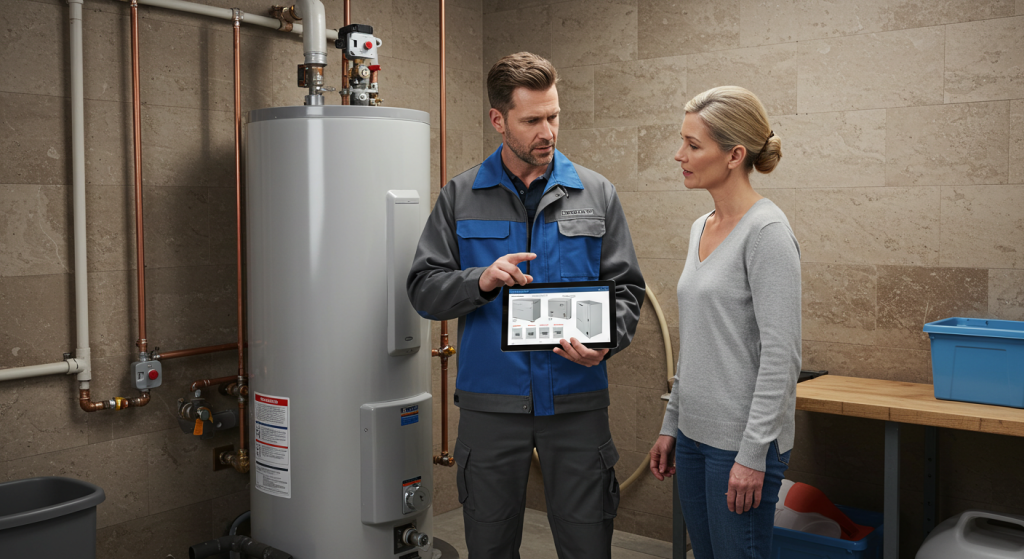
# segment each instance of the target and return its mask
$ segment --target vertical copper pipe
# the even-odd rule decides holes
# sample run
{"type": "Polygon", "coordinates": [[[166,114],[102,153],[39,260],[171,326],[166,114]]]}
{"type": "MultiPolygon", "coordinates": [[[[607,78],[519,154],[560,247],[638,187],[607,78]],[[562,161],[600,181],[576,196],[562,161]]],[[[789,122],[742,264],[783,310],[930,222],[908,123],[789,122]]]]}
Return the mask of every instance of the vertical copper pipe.
{"type": "Polygon", "coordinates": [[[350,4],[350,0],[344,0],[344,25],[347,26],[351,24],[350,4]]]}
{"type": "MultiPolygon", "coordinates": [[[[455,349],[449,345],[449,338],[447,321],[441,321],[440,348],[431,353],[441,359],[441,383],[442,447],[440,456],[434,457],[434,463],[446,466],[452,466],[456,463],[449,453],[448,434],[448,358],[455,353],[455,349]]],[[[447,182],[446,148],[446,74],[445,5],[444,0],[439,0],[440,56],[440,182],[442,189],[447,182]]]]}
{"type": "Polygon", "coordinates": [[[132,0],[130,5],[132,77],[134,163],[136,230],[139,333],[137,344],[140,352],[147,353],[145,298],[144,227],[143,222],[142,181],[141,126],[139,51],[138,36],[138,5],[137,0],[132,0]]]}
{"type": "MultiPolygon", "coordinates": [[[[241,165],[241,109],[240,90],[241,86],[240,73],[240,29],[241,11],[236,8],[233,25],[234,73],[234,94],[235,170],[236,192],[236,243],[238,327],[237,353],[238,363],[237,382],[240,387],[245,387],[247,380],[244,359],[244,302],[242,249],[243,251],[242,227],[241,165]]],[[[243,473],[248,471],[246,426],[247,422],[246,406],[248,398],[239,394],[238,398],[239,418],[239,447],[235,469],[243,473]]]]}
{"type": "MultiPolygon", "coordinates": [[[[342,82],[343,91],[347,91],[349,87],[349,62],[343,53],[342,82]]],[[[344,0],[344,25],[347,26],[351,24],[350,5],[350,0],[344,0]]],[[[350,104],[350,98],[348,94],[344,94],[341,101],[344,106],[350,104]]]]}

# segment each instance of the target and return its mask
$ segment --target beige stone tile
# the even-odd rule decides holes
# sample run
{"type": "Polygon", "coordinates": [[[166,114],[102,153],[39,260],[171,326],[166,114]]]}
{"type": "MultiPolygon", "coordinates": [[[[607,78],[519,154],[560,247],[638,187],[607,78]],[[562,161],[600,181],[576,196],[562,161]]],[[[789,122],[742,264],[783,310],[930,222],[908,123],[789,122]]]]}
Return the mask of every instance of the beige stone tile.
{"type": "MultiPolygon", "coordinates": [[[[151,515],[184,506],[197,504],[209,499],[240,492],[247,487],[248,477],[239,474],[232,469],[212,472],[213,451],[215,447],[230,444],[237,439],[237,433],[230,431],[221,432],[206,441],[175,429],[154,433],[154,440],[148,447],[148,458],[151,496],[149,510],[151,515]]],[[[208,516],[203,524],[204,533],[209,530],[210,520],[208,516]]],[[[194,507],[205,510],[209,515],[209,507],[194,507]]]]}
{"type": "Polygon", "coordinates": [[[14,478],[21,479],[45,476],[60,476],[83,480],[97,485],[105,491],[106,499],[97,508],[97,528],[102,528],[137,518],[148,513],[149,495],[147,454],[146,447],[153,442],[144,436],[92,444],[10,461],[10,473],[14,478]]]}
{"type": "Polygon", "coordinates": [[[637,434],[636,429],[636,413],[637,407],[636,394],[638,390],[634,387],[609,384],[610,405],[608,409],[610,429],[616,448],[620,451],[633,451],[637,434]]]}
{"type": "MultiPolygon", "coordinates": [[[[798,75],[801,57],[808,48],[797,44],[785,44],[696,54],[689,57],[687,76],[687,92],[691,98],[713,87],[728,85],[742,86],[756,94],[770,115],[796,114],[798,110],[798,84],[803,78],[803,74],[798,75]]],[[[680,114],[677,119],[681,125],[682,119],[680,114]]],[[[801,92],[799,107],[803,103],[801,92]]],[[[800,107],[800,112],[809,112],[800,107]]]]}
{"type": "Polygon", "coordinates": [[[638,190],[643,191],[686,191],[679,162],[675,161],[674,157],[681,145],[680,132],[681,124],[664,124],[660,125],[643,125],[638,128],[638,190]]]}
{"type": "MultiPolygon", "coordinates": [[[[272,98],[274,106],[295,106],[303,104],[304,89],[297,87],[297,65],[303,61],[303,49],[301,41],[295,38],[282,36],[272,42],[271,52],[272,62],[271,78],[272,88],[272,98]]],[[[337,76],[341,70],[340,64],[325,68],[325,79],[330,80],[332,76],[337,76]]],[[[382,89],[386,76],[386,70],[380,76],[382,89]]]]}
{"type": "MultiPolygon", "coordinates": [[[[665,388],[638,388],[636,395],[636,452],[647,453],[659,436],[664,419],[666,402],[660,398],[665,392],[665,388]]],[[[637,461],[633,460],[627,471],[631,474],[636,465],[637,461]]],[[[659,362],[654,368],[664,371],[664,364],[659,362]]],[[[641,510],[651,510],[647,509],[637,509],[641,510]]]]}
{"type": "Polygon", "coordinates": [[[1024,15],[1024,0],[1016,0],[1016,9],[1015,11],[1016,15],[1024,15]]]}
{"type": "Polygon", "coordinates": [[[504,11],[497,13],[485,13],[483,17],[484,32],[482,68],[485,79],[489,70],[501,57],[518,52],[527,51],[549,59],[552,55],[551,26],[549,19],[549,8],[545,6],[524,7],[520,9],[504,11]]]}
{"type": "MultiPolygon", "coordinates": [[[[941,86],[942,81],[944,33],[942,28],[924,28],[813,41],[805,43],[807,50],[799,65],[798,91],[799,95],[798,111],[802,113],[899,107],[942,103],[941,86]],[[897,58],[892,53],[901,53],[897,58]]],[[[780,114],[770,109],[770,114],[780,114]]]]}
{"type": "MultiPolygon", "coordinates": [[[[206,194],[207,206],[209,218],[208,229],[209,251],[208,260],[211,264],[227,266],[237,268],[237,239],[236,218],[237,214],[236,191],[234,187],[229,188],[208,188],[206,194]]],[[[244,241],[245,215],[246,211],[243,184],[242,214],[243,224],[243,258],[245,249],[244,241]]],[[[196,260],[189,260],[189,264],[195,264],[196,260]]],[[[243,276],[245,272],[243,267],[243,276]]]]}
{"type": "Polygon", "coordinates": [[[942,220],[940,254],[940,264],[948,266],[969,266],[999,268],[1024,268],[1024,188],[1017,186],[974,186],[970,187],[942,187],[942,220]]]}
{"type": "Polygon", "coordinates": [[[636,190],[637,176],[637,129],[633,127],[606,128],[560,131],[557,144],[559,150],[575,163],[582,165],[603,175],[614,185],[619,192],[627,192],[636,190]]]}
{"type": "Polygon", "coordinates": [[[637,7],[633,5],[604,2],[575,1],[550,5],[550,33],[559,39],[551,42],[551,61],[557,67],[565,67],[637,60],[637,7]]]}
{"type": "Polygon", "coordinates": [[[988,316],[998,319],[1007,320],[1024,321],[1024,270],[990,269],[988,286],[989,300],[988,316]]]}
{"type": "Polygon", "coordinates": [[[783,158],[773,172],[767,175],[752,174],[752,182],[764,187],[807,188],[862,186],[884,186],[886,166],[886,110],[869,110],[864,111],[839,112],[775,116],[770,120],[775,136],[781,137],[783,158]]]}
{"type": "Polygon", "coordinates": [[[202,265],[210,263],[210,212],[209,189],[205,188],[169,186],[145,189],[143,200],[146,231],[145,244],[145,257],[147,269],[202,265]]]}
{"type": "Polygon", "coordinates": [[[1009,131],[1010,129],[1008,184],[1024,184],[1024,99],[1010,101],[1009,131]]]}
{"type": "MultiPolygon", "coordinates": [[[[676,288],[684,266],[685,260],[659,259],[651,259],[646,258],[638,260],[648,289],[654,292],[665,318],[666,323],[669,327],[670,332],[678,328],[679,322],[678,302],[676,288]]],[[[644,307],[654,308],[652,301],[648,298],[644,303],[644,307]]],[[[654,325],[658,324],[655,319],[654,325]]]]}
{"type": "Polygon", "coordinates": [[[729,49],[740,47],[740,0],[701,3],[683,2],[676,0],[639,0],[638,5],[639,55],[641,59],[729,49]]]}
{"type": "Polygon", "coordinates": [[[827,348],[827,342],[821,342],[804,339],[802,342],[802,359],[801,370],[815,370],[819,371],[823,370],[827,371],[830,365],[829,364],[827,348]]]}
{"type": "MultiPolygon", "coordinates": [[[[134,185],[133,150],[133,129],[131,105],[127,103],[97,100],[85,100],[85,168],[86,182],[90,189],[95,186],[134,185]]],[[[92,196],[89,191],[86,196],[92,196]]]]}
{"type": "Polygon", "coordinates": [[[6,155],[0,160],[0,184],[71,184],[71,172],[69,160],[70,143],[67,135],[70,107],[63,98],[35,94],[31,95],[0,93],[0,127],[5,131],[0,140],[0,151],[6,155]]]}
{"type": "Polygon", "coordinates": [[[682,121],[685,105],[688,101],[686,81],[688,56],[676,56],[641,60],[625,64],[619,62],[597,66],[594,70],[594,122],[597,127],[620,126],[640,124],[660,125],[682,121]]]}
{"type": "Polygon", "coordinates": [[[803,263],[802,268],[802,326],[804,340],[840,342],[870,345],[875,343],[876,288],[877,277],[875,267],[864,265],[834,265],[811,263],[803,263]]]}
{"type": "MultiPolygon", "coordinates": [[[[455,68],[471,71],[477,71],[483,65],[483,45],[484,39],[483,14],[478,5],[475,10],[448,4],[446,1],[446,64],[448,68],[455,68]]],[[[433,34],[438,35],[436,29],[433,34]]],[[[436,2],[434,8],[436,11],[436,2]]]]}
{"type": "Polygon", "coordinates": [[[145,186],[225,186],[234,184],[234,138],[232,113],[172,107],[152,107],[143,112],[143,125],[142,130],[143,180],[145,186]]]}
{"type": "Polygon", "coordinates": [[[381,96],[386,106],[408,108],[431,113],[431,123],[436,126],[435,116],[438,110],[432,103],[433,94],[425,95],[425,91],[434,87],[432,75],[437,73],[429,64],[382,56],[380,60],[382,68],[379,78],[379,84],[381,96]]]}
{"type": "Polygon", "coordinates": [[[141,72],[140,94],[143,105],[161,105],[225,111],[233,111],[233,74],[232,33],[230,27],[226,25],[219,29],[172,23],[151,19],[142,19],[139,23],[139,57],[141,72]]]}
{"type": "MultiPolygon", "coordinates": [[[[480,116],[484,103],[483,90],[481,86],[483,75],[474,69],[463,70],[454,68],[448,68],[446,88],[447,100],[447,126],[449,130],[461,130],[478,132],[482,130],[483,121],[480,116]]],[[[436,71],[431,71],[429,75],[431,82],[429,93],[431,100],[431,122],[440,124],[440,77],[436,71]]]]}
{"type": "Polygon", "coordinates": [[[518,0],[514,3],[507,0],[483,0],[482,5],[483,14],[488,14],[507,11],[514,7],[516,9],[522,9],[534,7],[545,6],[566,0],[518,0]]]}
{"type": "Polygon", "coordinates": [[[1024,17],[1013,17],[949,25],[946,30],[944,99],[946,103],[955,103],[1024,98],[1024,17]]]}
{"type": "MultiPolygon", "coordinates": [[[[63,374],[25,379],[6,381],[0,389],[0,417],[10,428],[0,431],[0,460],[14,460],[87,445],[87,419],[79,407],[77,400],[77,383],[63,374]]],[[[60,359],[60,352],[45,359],[34,360],[31,364],[54,362],[60,359]]]]}
{"type": "Polygon", "coordinates": [[[63,353],[72,349],[73,340],[73,277],[69,274],[52,274],[54,275],[0,277],[0,316],[4,317],[4,328],[0,329],[0,367],[13,367],[61,361],[63,353]]]}
{"type": "Polygon", "coordinates": [[[665,559],[672,559],[672,544],[669,542],[629,533],[617,528],[613,535],[612,545],[613,547],[613,556],[620,550],[628,550],[637,553],[637,555],[625,555],[621,558],[634,557],[638,559],[649,559],[653,557],[665,559]]]}
{"type": "Polygon", "coordinates": [[[236,315],[235,274],[234,266],[214,267],[157,268],[147,272],[147,305],[148,335],[151,343],[167,349],[179,349],[224,344],[237,339],[236,315]]]}
{"type": "MultiPolygon", "coordinates": [[[[209,539],[211,516],[209,504],[205,504],[198,506],[192,505],[170,510],[165,510],[97,530],[97,556],[106,559],[136,559],[140,557],[187,557],[189,546],[209,539]]],[[[217,475],[228,471],[224,470],[217,475]]]]}
{"type": "Polygon", "coordinates": [[[830,375],[850,376],[907,382],[930,384],[932,379],[931,366],[931,354],[929,350],[898,349],[841,343],[833,343],[829,347],[829,357],[831,362],[830,375]]]}
{"type": "MultiPolygon", "coordinates": [[[[853,483],[877,484],[879,488],[878,494],[871,497],[881,505],[882,496],[881,487],[884,475],[884,424],[880,421],[828,414],[796,411],[796,438],[789,469],[786,475],[788,479],[808,483],[823,490],[836,503],[856,506],[860,504],[850,500],[845,492],[833,492],[834,485],[831,481],[818,485],[824,479],[833,477],[853,483]]],[[[874,348],[860,346],[867,354],[874,348]]]]}
{"type": "MultiPolygon", "coordinates": [[[[436,465],[433,467],[434,473],[434,494],[432,506],[435,514],[442,514],[446,512],[461,509],[461,505],[458,501],[458,491],[456,481],[457,467],[445,467],[436,465]]],[[[450,541],[444,538],[445,541],[450,541]]]]}
{"type": "Polygon", "coordinates": [[[113,186],[97,185],[88,187],[86,191],[86,227],[88,268],[90,272],[129,270],[135,267],[135,245],[133,197],[126,186],[113,186]]]}
{"type": "MultiPolygon", "coordinates": [[[[92,272],[88,273],[89,291],[89,342],[93,358],[123,358],[135,351],[134,343],[137,338],[137,297],[136,274],[129,270],[116,270],[118,271],[92,272]]],[[[122,372],[127,372],[126,365],[122,372]]]]}
{"type": "Polygon", "coordinates": [[[67,237],[71,223],[70,208],[70,189],[60,186],[32,185],[2,185],[0,191],[0,235],[5,240],[0,246],[0,276],[23,276],[70,273],[74,265],[71,240],[67,237]]]}
{"type": "Polygon", "coordinates": [[[222,537],[229,529],[231,525],[238,516],[250,510],[250,494],[248,490],[240,492],[211,500],[211,527],[210,538],[222,537]]]}
{"type": "Polygon", "coordinates": [[[482,160],[494,153],[502,143],[502,137],[494,131],[492,127],[486,126],[483,133],[482,160]]]}
{"type": "Polygon", "coordinates": [[[624,192],[619,195],[630,229],[637,255],[641,258],[656,258],[685,259],[688,248],[690,229],[694,220],[713,209],[713,202],[707,194],[702,192],[624,192]]]}
{"type": "Polygon", "coordinates": [[[886,165],[886,185],[1007,184],[1008,101],[992,102],[895,109],[887,110],[886,165]]]}
{"type": "MultiPolygon", "coordinates": [[[[590,128],[594,126],[595,118],[595,66],[585,66],[574,68],[561,68],[558,73],[559,80],[557,86],[560,107],[559,120],[560,130],[564,131],[569,129],[590,128]]],[[[484,113],[489,112],[489,103],[485,95],[484,102],[484,113]]],[[[485,127],[490,128],[489,123],[485,127]]]]}
{"type": "Polygon", "coordinates": [[[1011,0],[948,0],[937,2],[921,2],[917,0],[898,0],[889,4],[883,12],[888,29],[904,29],[1012,16],[1014,11],[1011,0]]]}
{"type": "MultiPolygon", "coordinates": [[[[910,266],[878,266],[877,302],[878,306],[876,324],[879,343],[891,348],[929,350],[929,340],[922,330],[925,323],[952,317],[984,318],[989,309],[988,280],[988,271],[984,269],[966,268],[941,268],[910,266]]],[[[838,367],[834,351],[830,348],[832,367],[838,367]]]]}
{"type": "Polygon", "coordinates": [[[7,76],[0,89],[9,93],[37,94],[42,90],[51,95],[63,93],[67,87],[68,75],[66,64],[56,61],[62,61],[66,47],[64,41],[67,13],[59,6],[19,0],[9,0],[0,16],[0,48],[4,54],[0,61],[0,75],[7,76]],[[24,75],[27,68],[32,68],[31,79],[24,75]]]}
{"type": "Polygon", "coordinates": [[[939,263],[939,187],[915,187],[899,188],[875,187],[859,188],[798,191],[796,206],[802,261],[828,263],[935,265],[939,263]]]}
{"type": "MultiPolygon", "coordinates": [[[[633,339],[629,347],[612,357],[608,362],[608,375],[610,383],[625,386],[632,386],[660,390],[664,393],[668,391],[667,380],[668,375],[663,336],[655,314],[651,306],[645,304],[641,311],[641,317],[633,339]]],[[[669,327],[673,355],[672,363],[674,374],[675,356],[678,352],[678,327],[669,327]]]]}
{"type": "MultiPolygon", "coordinates": [[[[379,52],[388,53],[392,47],[392,43],[399,39],[394,34],[393,17],[394,9],[392,0],[356,0],[350,3],[351,22],[372,26],[374,35],[382,40],[382,45],[379,52]]],[[[328,15],[334,14],[341,17],[339,26],[344,25],[343,12],[344,3],[340,2],[335,6],[325,3],[325,7],[328,15]]],[[[335,63],[340,65],[340,61],[335,63]]],[[[329,58],[333,55],[329,54],[329,58]]]]}
{"type": "MultiPolygon", "coordinates": [[[[273,97],[274,93],[274,58],[265,54],[272,52],[277,43],[274,37],[264,34],[244,34],[240,36],[240,79],[241,109],[243,113],[243,124],[245,120],[245,112],[256,109],[267,108],[275,106],[273,97]]],[[[233,89],[233,59],[224,60],[221,54],[217,61],[219,66],[227,63],[232,76],[227,82],[216,84],[219,89],[226,89],[232,97],[229,101],[229,110],[234,111],[233,89]]],[[[330,75],[339,73],[340,67],[336,59],[332,63],[330,75]]]]}
{"type": "Polygon", "coordinates": [[[954,430],[942,430],[938,460],[942,460],[943,469],[952,472],[970,472],[974,475],[964,476],[951,475],[940,478],[940,490],[957,499],[963,499],[989,505],[988,510],[1019,510],[1020,501],[1024,496],[1024,488],[1012,481],[1013,462],[1022,456],[1021,444],[1005,444],[1004,438],[998,435],[954,430]],[[981,460],[970,461],[971,456],[985,458],[981,460]]]}
{"type": "MultiPolygon", "coordinates": [[[[672,525],[671,518],[622,508],[620,506],[619,515],[616,519],[616,529],[624,525],[629,532],[661,541],[672,542],[672,525]]],[[[671,485],[668,480],[662,483],[671,485]]]]}
{"type": "Polygon", "coordinates": [[[392,30],[393,44],[389,50],[389,56],[417,62],[439,65],[439,48],[438,44],[439,14],[436,4],[414,0],[392,0],[392,30]]]}
{"type": "MultiPolygon", "coordinates": [[[[642,512],[650,515],[671,518],[672,511],[673,485],[670,478],[660,482],[651,474],[645,474],[636,480],[633,485],[622,492],[619,510],[626,510],[642,512]]],[[[650,444],[642,452],[632,453],[620,460],[617,472],[622,479],[629,476],[637,466],[639,462],[650,449],[650,444]]]]}

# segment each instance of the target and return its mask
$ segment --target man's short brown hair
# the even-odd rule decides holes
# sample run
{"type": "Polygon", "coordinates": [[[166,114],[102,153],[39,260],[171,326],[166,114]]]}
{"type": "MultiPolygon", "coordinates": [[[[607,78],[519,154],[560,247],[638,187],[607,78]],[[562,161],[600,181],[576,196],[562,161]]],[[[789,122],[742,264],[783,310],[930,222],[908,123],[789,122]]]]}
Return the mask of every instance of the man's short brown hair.
{"type": "Polygon", "coordinates": [[[491,107],[498,110],[506,118],[510,110],[514,108],[514,104],[512,96],[515,89],[522,87],[535,91],[545,91],[551,88],[558,80],[556,71],[553,65],[544,58],[529,52],[520,52],[503,57],[490,69],[487,79],[488,96],[491,107]]]}

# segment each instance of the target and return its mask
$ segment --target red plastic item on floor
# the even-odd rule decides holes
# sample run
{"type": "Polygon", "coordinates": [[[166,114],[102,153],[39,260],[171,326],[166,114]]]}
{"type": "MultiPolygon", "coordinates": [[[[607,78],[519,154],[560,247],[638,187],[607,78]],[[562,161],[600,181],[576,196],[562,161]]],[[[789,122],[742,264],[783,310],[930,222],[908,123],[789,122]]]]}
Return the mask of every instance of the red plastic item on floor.
{"type": "Polygon", "coordinates": [[[824,518],[835,522],[839,527],[841,532],[839,536],[842,540],[858,541],[870,534],[874,528],[857,524],[852,521],[831,502],[823,492],[812,486],[798,482],[794,483],[784,480],[783,492],[780,492],[780,502],[778,506],[807,516],[809,518],[824,518]]]}

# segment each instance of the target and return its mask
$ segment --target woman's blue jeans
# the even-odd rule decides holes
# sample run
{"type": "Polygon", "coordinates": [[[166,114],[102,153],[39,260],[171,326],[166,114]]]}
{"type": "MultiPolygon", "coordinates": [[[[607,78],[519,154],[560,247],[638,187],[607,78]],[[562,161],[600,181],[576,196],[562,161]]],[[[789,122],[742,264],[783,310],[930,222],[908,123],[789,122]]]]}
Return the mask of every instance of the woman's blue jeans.
{"type": "Polygon", "coordinates": [[[680,503],[696,559],[767,559],[771,551],[775,509],[784,474],[788,467],[790,452],[780,453],[777,441],[771,443],[766,459],[765,475],[760,506],[742,514],[729,511],[726,498],[730,471],[734,465],[737,452],[722,450],[691,440],[678,430],[676,448],[676,473],[678,481],[680,503]]]}

